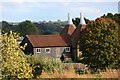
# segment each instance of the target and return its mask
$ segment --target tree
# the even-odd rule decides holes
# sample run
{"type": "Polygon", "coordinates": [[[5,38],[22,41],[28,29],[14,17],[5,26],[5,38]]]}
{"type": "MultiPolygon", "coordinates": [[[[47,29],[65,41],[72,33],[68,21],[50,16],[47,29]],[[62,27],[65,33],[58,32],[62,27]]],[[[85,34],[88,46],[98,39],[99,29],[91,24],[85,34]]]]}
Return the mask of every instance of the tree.
{"type": "Polygon", "coordinates": [[[17,41],[18,35],[16,33],[12,33],[12,31],[9,33],[2,34],[2,44],[1,48],[2,58],[2,65],[3,69],[2,70],[2,74],[4,77],[5,78],[32,78],[32,69],[29,64],[25,58],[25,55],[19,47],[18,43],[17,45],[17,41]]]}
{"type": "Polygon", "coordinates": [[[37,28],[31,21],[27,20],[22,22],[18,25],[17,30],[20,34],[22,36],[33,34],[38,34],[39,33],[37,28]]]}
{"type": "Polygon", "coordinates": [[[115,13],[117,14],[108,13],[106,16],[104,13],[104,15],[100,17],[104,18],[112,18],[110,19],[115,20],[120,26],[120,14],[115,13]]]}
{"type": "Polygon", "coordinates": [[[10,31],[9,30],[9,26],[10,26],[8,22],[6,21],[2,21],[2,30],[6,32],[10,31]]]}
{"type": "MultiPolygon", "coordinates": [[[[78,26],[80,22],[80,18],[76,18],[71,20],[73,21],[73,25],[74,23],[76,27],[78,26]]],[[[89,21],[89,19],[84,18],[86,23],[86,25],[89,21]]]]}
{"type": "Polygon", "coordinates": [[[72,19],[74,25],[77,26],[79,25],[80,19],[81,18],[74,18],[76,19],[72,19]]]}
{"type": "Polygon", "coordinates": [[[119,52],[120,44],[118,38],[118,24],[116,24],[116,22],[108,18],[98,18],[94,21],[90,21],[88,24],[86,29],[81,32],[80,39],[81,40],[80,43],[80,50],[81,50],[83,54],[82,55],[83,59],[82,60],[83,63],[88,64],[89,67],[96,71],[96,70],[100,69],[111,68],[118,68],[120,66],[119,62],[120,64],[120,56],[119,52]]]}

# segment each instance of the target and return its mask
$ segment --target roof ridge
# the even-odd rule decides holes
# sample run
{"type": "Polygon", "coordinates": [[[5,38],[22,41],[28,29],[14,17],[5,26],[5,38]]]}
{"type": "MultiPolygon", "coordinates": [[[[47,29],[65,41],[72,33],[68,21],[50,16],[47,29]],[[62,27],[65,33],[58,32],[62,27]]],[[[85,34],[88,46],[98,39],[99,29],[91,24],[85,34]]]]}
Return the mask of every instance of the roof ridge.
{"type": "Polygon", "coordinates": [[[47,35],[25,35],[28,36],[50,36],[59,35],[61,34],[51,34],[47,35]]]}
{"type": "Polygon", "coordinates": [[[40,47],[53,46],[69,46],[72,44],[70,43],[68,38],[64,38],[63,40],[63,37],[59,34],[55,34],[53,35],[36,35],[38,36],[34,35],[33,36],[29,35],[26,35],[26,39],[27,37],[28,39],[31,43],[33,46],[34,47],[40,47]]]}

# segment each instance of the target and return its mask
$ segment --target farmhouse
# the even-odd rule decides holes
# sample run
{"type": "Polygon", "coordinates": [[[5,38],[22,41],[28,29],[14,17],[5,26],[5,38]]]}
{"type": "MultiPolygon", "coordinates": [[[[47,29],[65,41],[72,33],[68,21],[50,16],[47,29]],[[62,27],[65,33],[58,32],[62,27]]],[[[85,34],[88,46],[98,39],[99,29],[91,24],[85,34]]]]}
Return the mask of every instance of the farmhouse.
{"type": "Polygon", "coordinates": [[[25,45],[23,44],[27,43],[27,45],[24,51],[26,53],[31,53],[33,55],[49,56],[51,57],[60,58],[64,60],[64,58],[69,58],[67,57],[74,59],[76,59],[76,55],[77,57],[80,53],[79,49],[79,45],[78,44],[80,40],[79,39],[79,35],[81,31],[81,30],[86,28],[86,24],[82,15],[81,13],[80,16],[80,22],[78,26],[77,27],[73,24],[72,19],[69,15],[68,13],[68,23],[63,29],[60,34],[46,35],[26,35],[26,37],[25,37],[20,45],[25,45]]]}

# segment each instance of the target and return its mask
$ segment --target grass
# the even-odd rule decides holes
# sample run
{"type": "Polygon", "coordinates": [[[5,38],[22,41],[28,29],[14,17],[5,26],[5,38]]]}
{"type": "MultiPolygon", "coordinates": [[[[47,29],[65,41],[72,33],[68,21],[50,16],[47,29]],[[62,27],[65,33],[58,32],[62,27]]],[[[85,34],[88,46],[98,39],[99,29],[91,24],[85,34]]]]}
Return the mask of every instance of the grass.
{"type": "Polygon", "coordinates": [[[98,74],[83,74],[81,75],[77,74],[73,71],[69,70],[65,70],[62,74],[56,73],[50,74],[43,72],[42,73],[40,76],[40,78],[118,78],[118,71],[116,70],[107,71],[101,72],[98,74]]]}

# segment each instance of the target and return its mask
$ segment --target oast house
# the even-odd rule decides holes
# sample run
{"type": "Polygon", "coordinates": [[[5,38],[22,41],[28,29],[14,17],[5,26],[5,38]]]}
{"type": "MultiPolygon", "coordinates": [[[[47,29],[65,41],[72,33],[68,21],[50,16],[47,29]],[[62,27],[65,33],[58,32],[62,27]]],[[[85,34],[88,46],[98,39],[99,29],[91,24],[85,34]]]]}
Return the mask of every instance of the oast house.
{"type": "Polygon", "coordinates": [[[63,60],[66,58],[71,58],[75,60],[78,55],[80,54],[78,42],[80,41],[79,39],[79,35],[82,30],[86,28],[86,24],[82,15],[81,13],[80,16],[80,22],[78,26],[77,27],[73,24],[72,19],[69,15],[68,13],[68,23],[63,29],[60,34],[44,35],[26,35],[24,39],[23,40],[20,45],[25,45],[23,44],[27,43],[27,45],[24,51],[26,53],[31,53],[33,55],[38,55],[52,57],[59,58],[63,60]]]}

